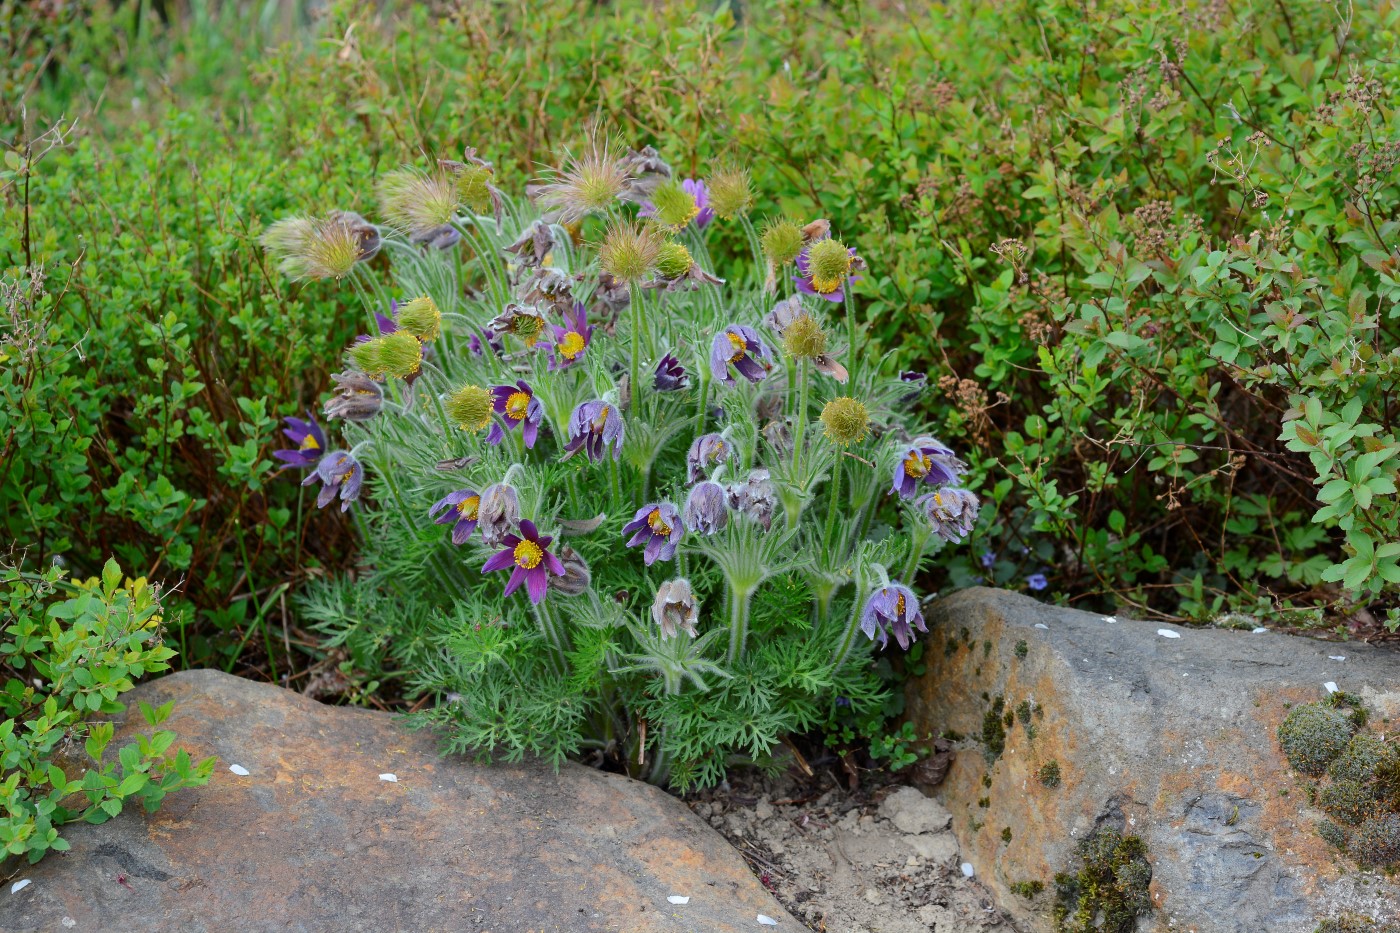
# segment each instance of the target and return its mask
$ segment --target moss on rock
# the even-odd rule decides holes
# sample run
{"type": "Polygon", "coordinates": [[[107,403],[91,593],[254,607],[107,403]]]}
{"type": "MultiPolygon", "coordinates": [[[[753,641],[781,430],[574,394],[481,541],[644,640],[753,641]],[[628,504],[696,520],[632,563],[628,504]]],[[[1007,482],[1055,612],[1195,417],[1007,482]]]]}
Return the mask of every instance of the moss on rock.
{"type": "Polygon", "coordinates": [[[1386,743],[1376,736],[1366,733],[1357,733],[1349,742],[1341,754],[1330,763],[1328,773],[1335,781],[1351,781],[1369,785],[1375,780],[1377,767],[1390,756],[1386,743]]]}
{"type": "Polygon", "coordinates": [[[1079,844],[1078,855],[1084,864],[1077,872],[1056,874],[1056,898],[1053,915],[1056,933],[1132,933],[1137,924],[1137,918],[1150,912],[1152,904],[1149,888],[1152,872],[1145,845],[1139,837],[1125,836],[1114,830],[1100,829],[1079,844]]]}
{"type": "Polygon", "coordinates": [[[1297,707],[1290,711],[1278,729],[1278,738],[1285,754],[1293,766],[1303,773],[1315,776],[1323,774],[1329,764],[1343,752],[1353,736],[1354,724],[1350,717],[1326,703],[1313,703],[1297,707]]]}
{"type": "Polygon", "coordinates": [[[1372,790],[1368,785],[1356,780],[1335,781],[1317,792],[1317,804],[1335,820],[1348,825],[1356,825],[1377,814],[1379,810],[1379,804],[1372,790]]]}

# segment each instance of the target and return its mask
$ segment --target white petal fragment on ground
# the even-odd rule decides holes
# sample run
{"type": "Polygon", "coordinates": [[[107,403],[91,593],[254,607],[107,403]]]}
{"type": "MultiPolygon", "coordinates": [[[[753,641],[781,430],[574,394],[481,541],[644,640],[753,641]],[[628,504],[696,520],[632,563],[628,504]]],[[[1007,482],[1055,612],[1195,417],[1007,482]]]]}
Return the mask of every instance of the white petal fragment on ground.
{"type": "Polygon", "coordinates": [[[398,779],[397,775],[393,773],[382,773],[378,775],[380,781],[393,783],[397,783],[398,779]]]}
{"type": "Polygon", "coordinates": [[[1265,627],[1260,626],[1252,629],[1252,633],[1256,634],[1263,633],[1270,631],[1265,627]]]}
{"type": "Polygon", "coordinates": [[[1338,692],[1338,685],[1334,682],[1327,682],[1323,684],[1329,694],[1338,692]]]}
{"type": "Polygon", "coordinates": [[[1103,619],[1104,622],[1111,624],[1116,624],[1118,620],[1113,616],[1105,616],[1103,619]]]}
{"type": "Polygon", "coordinates": [[[1347,657],[1343,656],[1329,656],[1329,660],[1340,661],[1345,661],[1347,657]]]}
{"type": "Polygon", "coordinates": [[[236,775],[243,776],[248,776],[250,773],[248,769],[241,765],[237,764],[230,765],[229,770],[236,775]]]}
{"type": "Polygon", "coordinates": [[[1036,623],[1034,627],[1041,629],[1048,630],[1049,626],[1043,623],[1036,623]]]}
{"type": "Polygon", "coordinates": [[[23,879],[14,883],[13,883],[10,890],[12,894],[17,892],[28,886],[33,882],[29,879],[23,879]]]}
{"type": "Polygon", "coordinates": [[[1157,634],[1162,637],[1167,638],[1181,638],[1180,633],[1165,629],[1158,629],[1157,634]]]}
{"type": "Polygon", "coordinates": [[[670,904],[677,905],[687,905],[690,899],[689,896],[671,895],[667,899],[670,904]]]}
{"type": "Polygon", "coordinates": [[[971,863],[965,862],[961,864],[961,870],[964,876],[971,879],[974,875],[974,869],[971,863]]]}
{"type": "Polygon", "coordinates": [[[778,921],[766,915],[760,914],[757,917],[757,922],[762,925],[771,926],[778,926],[778,921]]]}

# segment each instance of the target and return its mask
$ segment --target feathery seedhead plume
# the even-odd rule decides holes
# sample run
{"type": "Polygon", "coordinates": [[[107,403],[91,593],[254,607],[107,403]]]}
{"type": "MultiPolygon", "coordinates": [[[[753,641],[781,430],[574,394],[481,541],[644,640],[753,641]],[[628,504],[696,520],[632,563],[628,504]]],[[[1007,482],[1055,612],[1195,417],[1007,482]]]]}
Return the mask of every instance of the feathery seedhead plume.
{"type": "Polygon", "coordinates": [[[379,232],[359,215],[351,212],[336,211],[326,218],[299,216],[285,218],[270,225],[260,238],[265,250],[277,263],[279,270],[293,280],[339,279],[350,273],[356,262],[367,260],[377,253],[380,243],[379,232]]]}
{"type": "Polygon", "coordinates": [[[723,166],[707,180],[708,207],[720,218],[726,219],[747,214],[754,202],[754,195],[749,171],[731,163],[723,166]]]}
{"type": "Polygon", "coordinates": [[[639,150],[632,150],[620,160],[621,168],[629,175],[623,198],[634,202],[647,200],[656,187],[672,177],[673,173],[671,168],[660,156],[655,148],[649,145],[639,150]]]}
{"type": "Polygon", "coordinates": [[[528,347],[533,347],[537,342],[546,338],[550,330],[544,315],[538,307],[533,305],[524,305],[512,302],[495,318],[487,326],[496,335],[508,333],[522,341],[528,347]]]}
{"type": "Polygon", "coordinates": [[[819,323],[809,314],[803,312],[793,319],[782,332],[784,347],[790,355],[800,358],[814,359],[825,355],[827,348],[827,335],[819,323]]]}
{"type": "Polygon", "coordinates": [[[391,225],[411,236],[420,237],[430,232],[437,233],[440,228],[450,225],[456,215],[459,203],[458,189],[453,177],[447,170],[440,166],[430,173],[414,168],[404,168],[386,173],[379,181],[377,189],[381,212],[391,225]]]}
{"type": "Polygon", "coordinates": [[[631,283],[639,281],[649,274],[656,266],[666,241],[660,231],[652,226],[629,221],[616,221],[610,225],[599,248],[599,258],[600,268],[618,282],[631,283]]]}
{"type": "Polygon", "coordinates": [[[449,418],[463,430],[479,432],[490,424],[493,411],[493,397],[489,389],[476,385],[467,385],[460,388],[446,398],[445,408],[449,418]]]}
{"type": "Polygon", "coordinates": [[[583,151],[578,155],[569,154],[563,167],[555,171],[550,178],[536,187],[536,199],[541,208],[561,224],[577,223],[590,214],[603,211],[626,191],[631,176],[625,164],[617,157],[614,147],[604,140],[596,136],[586,141],[583,151]]]}

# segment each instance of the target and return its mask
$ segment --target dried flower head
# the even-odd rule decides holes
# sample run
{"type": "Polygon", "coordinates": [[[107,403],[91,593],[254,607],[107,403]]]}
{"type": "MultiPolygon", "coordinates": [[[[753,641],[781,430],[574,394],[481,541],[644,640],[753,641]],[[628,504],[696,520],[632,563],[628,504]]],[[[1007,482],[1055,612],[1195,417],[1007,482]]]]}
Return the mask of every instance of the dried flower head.
{"type": "Polygon", "coordinates": [[[710,177],[707,184],[709,207],[719,218],[726,219],[747,214],[753,205],[754,199],[750,174],[748,170],[733,164],[726,164],[710,177]]]}
{"type": "Polygon", "coordinates": [[[329,419],[341,418],[356,422],[368,421],[378,414],[383,404],[383,391],[380,384],[363,372],[350,370],[331,375],[336,385],[332,398],[326,401],[323,408],[324,413],[329,419]]]}
{"type": "Polygon", "coordinates": [[[649,274],[656,266],[660,258],[665,239],[659,230],[651,226],[628,221],[618,221],[610,225],[599,248],[599,263],[602,270],[619,282],[626,283],[637,282],[649,274]]]}
{"type": "Polygon", "coordinates": [[[784,346],[788,353],[794,357],[812,359],[823,356],[827,349],[827,335],[821,326],[811,315],[804,312],[798,315],[782,332],[784,346]]]}
{"type": "Polygon", "coordinates": [[[386,173],[380,180],[377,186],[380,211],[391,225],[410,235],[418,235],[451,224],[459,206],[458,188],[448,171],[440,167],[430,173],[414,168],[404,168],[386,173]]]}
{"type": "Polygon", "coordinates": [[[759,468],[751,470],[743,482],[733,483],[727,488],[728,502],[731,509],[752,519],[766,531],[770,528],[773,514],[777,505],[777,493],[768,470],[759,468]]]}
{"type": "Polygon", "coordinates": [[[537,219],[510,245],[504,248],[506,252],[514,254],[522,265],[528,268],[540,267],[544,262],[555,245],[551,226],[537,219]]]}
{"type": "Polygon", "coordinates": [[[512,302],[487,326],[495,335],[510,334],[520,340],[527,347],[533,347],[535,343],[548,337],[550,330],[543,312],[535,305],[524,305],[512,302]]]}
{"type": "Polygon", "coordinates": [[[446,398],[445,407],[449,418],[463,430],[478,432],[484,429],[490,424],[493,410],[493,395],[488,389],[475,385],[467,385],[460,388],[446,398]]]}
{"type": "Polygon", "coordinates": [[[620,160],[621,166],[628,175],[624,199],[632,201],[646,201],[657,186],[670,179],[673,175],[672,169],[660,156],[657,150],[652,146],[648,145],[639,150],[632,150],[620,160]]]}
{"type": "Polygon", "coordinates": [[[659,288],[668,291],[693,289],[703,284],[719,284],[724,281],[707,272],[695,261],[686,247],[676,241],[668,241],[662,245],[658,257],[656,269],[657,276],[643,287],[655,289],[659,288]]]}
{"type": "Polygon", "coordinates": [[[596,137],[587,141],[581,155],[569,154],[564,166],[536,188],[536,198],[541,208],[562,224],[576,223],[590,214],[604,210],[626,190],[631,176],[626,164],[619,159],[614,149],[604,140],[596,137]]]}
{"type": "Polygon", "coordinates": [[[459,201],[477,214],[493,213],[498,224],[501,220],[503,205],[503,196],[494,184],[494,168],[491,162],[478,158],[475,147],[467,147],[464,152],[463,161],[439,160],[439,165],[453,180],[459,201]]]}
{"type": "Polygon", "coordinates": [[[397,327],[422,341],[437,340],[441,334],[441,314],[435,302],[431,297],[425,295],[408,302],[397,310],[395,321],[397,327]]]}
{"type": "Polygon", "coordinates": [[[776,268],[795,261],[805,245],[802,229],[794,222],[785,218],[767,220],[760,236],[760,245],[764,256],[771,267],[776,268]]]}
{"type": "Polygon", "coordinates": [[[935,534],[947,542],[959,542],[972,533],[979,510],[979,503],[975,494],[961,487],[947,486],[920,497],[914,503],[927,517],[935,534]]]}
{"type": "Polygon", "coordinates": [[[666,582],[659,586],[651,610],[653,620],[659,627],[663,636],[669,638],[676,637],[679,632],[684,632],[692,638],[697,636],[696,625],[699,609],[699,604],[689,580],[678,578],[666,582]]]}
{"type": "Polygon", "coordinates": [[[724,488],[717,483],[708,480],[696,484],[689,493],[683,515],[684,526],[690,532],[704,536],[712,535],[723,529],[728,523],[728,496],[724,488]]]}
{"type": "Polygon", "coordinates": [[[577,596],[587,592],[591,584],[591,572],[587,564],[577,550],[568,545],[562,544],[558,547],[558,557],[564,569],[564,574],[552,583],[554,588],[561,596],[577,596]]]}
{"type": "Polygon", "coordinates": [[[280,272],[295,280],[338,279],[348,274],[357,262],[369,259],[378,251],[380,242],[377,230],[357,214],[337,211],[325,219],[301,216],[285,218],[270,225],[260,238],[265,250],[277,262],[280,272]]]}
{"type": "Polygon", "coordinates": [[[869,416],[865,405],[858,400],[850,397],[838,397],[828,402],[824,407],[820,417],[825,429],[825,436],[834,443],[844,446],[862,441],[869,431],[869,416]]]}
{"type": "Polygon", "coordinates": [[[678,181],[671,179],[659,184],[652,193],[650,199],[650,207],[645,213],[662,226],[672,231],[680,231],[699,215],[701,209],[694,194],[678,181]]]}
{"type": "Polygon", "coordinates": [[[488,487],[482,492],[478,503],[477,516],[478,527],[484,541],[488,546],[495,547],[520,522],[520,509],[518,495],[514,488],[504,483],[497,483],[488,487]]]}

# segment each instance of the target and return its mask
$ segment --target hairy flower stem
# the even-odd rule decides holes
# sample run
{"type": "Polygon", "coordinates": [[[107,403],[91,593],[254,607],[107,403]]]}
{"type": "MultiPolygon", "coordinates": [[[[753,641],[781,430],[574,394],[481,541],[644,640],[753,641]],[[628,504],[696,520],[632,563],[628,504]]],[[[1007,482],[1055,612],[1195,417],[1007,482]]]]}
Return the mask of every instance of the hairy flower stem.
{"type": "Polygon", "coordinates": [[[810,361],[803,357],[799,365],[799,392],[797,416],[794,430],[793,467],[793,477],[799,482],[803,482],[801,463],[804,454],[809,401],[808,394],[810,361]]]}
{"type": "Polygon", "coordinates": [[[918,521],[914,530],[910,553],[903,570],[900,580],[908,585],[912,585],[914,577],[917,573],[929,538],[932,532],[931,526],[925,521],[918,521]]]}
{"type": "Polygon", "coordinates": [[[670,760],[670,755],[666,747],[666,727],[663,725],[658,732],[656,739],[656,745],[651,767],[647,776],[647,782],[654,785],[664,787],[668,781],[671,767],[670,760]]]}
{"type": "Polygon", "coordinates": [[[849,379],[851,385],[857,385],[861,360],[857,341],[858,333],[854,310],[853,287],[849,281],[845,285],[844,298],[844,307],[847,325],[849,346],[847,357],[849,361],[849,379]]]}
{"type": "Polygon", "coordinates": [[[643,352],[641,339],[643,314],[641,306],[643,290],[634,286],[630,290],[631,297],[629,308],[631,315],[630,339],[632,344],[630,355],[630,380],[629,389],[631,396],[631,403],[629,407],[635,411],[640,395],[640,364],[643,352]]]}
{"type": "Polygon", "coordinates": [[[557,674],[567,674],[567,664],[566,657],[568,646],[566,637],[559,625],[546,605],[542,602],[532,606],[535,615],[545,639],[552,646],[551,666],[557,674]]]}
{"type": "Polygon", "coordinates": [[[731,591],[729,595],[730,621],[730,640],[727,660],[732,664],[741,658],[746,646],[752,597],[757,586],[742,586],[730,580],[731,591]]]}
{"type": "Polygon", "coordinates": [[[829,500],[828,509],[823,536],[823,552],[829,554],[838,511],[842,505],[840,501],[841,491],[841,483],[844,465],[842,457],[838,454],[833,463],[831,485],[828,495],[829,500]]]}

